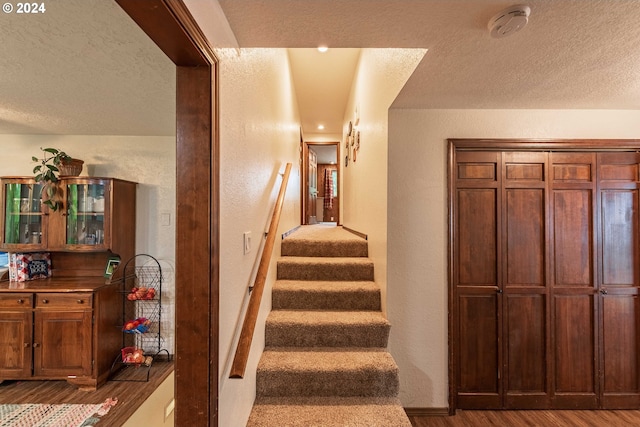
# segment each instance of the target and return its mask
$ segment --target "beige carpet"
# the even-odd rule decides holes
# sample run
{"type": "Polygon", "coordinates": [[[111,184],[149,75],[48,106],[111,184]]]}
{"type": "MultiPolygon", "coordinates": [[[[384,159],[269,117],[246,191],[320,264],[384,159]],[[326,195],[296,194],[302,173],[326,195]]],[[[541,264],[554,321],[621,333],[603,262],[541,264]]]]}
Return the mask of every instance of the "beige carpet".
{"type": "Polygon", "coordinates": [[[278,262],[277,280],[272,291],[272,310],[266,321],[266,346],[257,370],[257,397],[247,427],[411,427],[410,423],[397,397],[399,390],[398,367],[386,349],[390,326],[381,313],[380,291],[374,281],[374,265],[368,258],[368,248],[365,240],[339,227],[321,224],[301,227],[282,241],[282,257],[278,262]]]}

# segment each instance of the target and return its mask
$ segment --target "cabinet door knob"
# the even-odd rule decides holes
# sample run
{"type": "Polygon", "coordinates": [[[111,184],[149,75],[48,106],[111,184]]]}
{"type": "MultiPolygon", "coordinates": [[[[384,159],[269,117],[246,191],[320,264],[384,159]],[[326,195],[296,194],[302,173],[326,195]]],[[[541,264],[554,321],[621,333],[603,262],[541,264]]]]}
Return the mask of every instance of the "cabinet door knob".
{"type": "Polygon", "coordinates": [[[42,301],[43,304],[47,304],[49,301],[50,300],[44,299],[42,301]]]}
{"type": "Polygon", "coordinates": [[[24,300],[22,299],[18,299],[17,302],[19,304],[23,304],[24,302],[24,300]]]}
{"type": "Polygon", "coordinates": [[[34,342],[33,345],[34,348],[39,347],[39,344],[34,342]]]}
{"type": "Polygon", "coordinates": [[[24,344],[25,349],[26,347],[27,349],[30,345],[30,343],[26,342],[24,344]]]}
{"type": "Polygon", "coordinates": [[[79,304],[83,304],[84,302],[84,300],[82,299],[78,299],[77,302],[79,304]]]}

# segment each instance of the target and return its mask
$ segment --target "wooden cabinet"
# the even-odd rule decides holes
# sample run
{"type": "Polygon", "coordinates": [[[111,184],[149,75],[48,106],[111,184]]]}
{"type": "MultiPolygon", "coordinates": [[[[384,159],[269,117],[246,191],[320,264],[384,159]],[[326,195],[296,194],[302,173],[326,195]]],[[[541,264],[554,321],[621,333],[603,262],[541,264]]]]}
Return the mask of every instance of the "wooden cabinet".
{"type": "Polygon", "coordinates": [[[10,252],[47,252],[51,253],[52,277],[44,280],[0,283],[0,381],[7,379],[65,379],[83,388],[94,389],[108,378],[112,360],[120,352],[121,344],[122,310],[120,284],[110,282],[120,276],[120,270],[110,280],[104,277],[107,261],[115,255],[126,261],[135,255],[136,183],[116,179],[86,177],[64,178],[59,181],[59,194],[62,198],[62,207],[55,212],[40,203],[41,186],[31,178],[8,177],[1,180],[0,250],[10,252]]]}
{"type": "MultiPolygon", "coordinates": [[[[136,183],[110,178],[77,177],[60,179],[58,186],[58,194],[62,201],[60,210],[52,211],[41,203],[42,186],[30,178],[2,177],[3,207],[2,233],[0,235],[0,248],[6,251],[18,252],[23,251],[55,251],[98,252],[110,250],[115,252],[132,248],[135,236],[132,232],[135,228],[136,183]]],[[[135,254],[130,251],[120,254],[124,260],[135,254]]]]}
{"type": "Polygon", "coordinates": [[[14,379],[31,377],[32,345],[32,295],[19,293],[0,293],[0,379],[14,379]]]}
{"type": "Polygon", "coordinates": [[[451,179],[452,221],[452,263],[451,278],[453,376],[455,383],[454,406],[458,408],[532,409],[537,408],[636,408],[640,403],[640,307],[637,300],[640,283],[640,240],[639,221],[640,155],[635,152],[512,150],[508,151],[492,150],[461,150],[454,153],[451,179]]]}
{"type": "Polygon", "coordinates": [[[20,292],[15,291],[16,284],[3,284],[0,288],[0,324],[2,328],[0,334],[0,381],[7,379],[64,379],[82,388],[93,389],[108,379],[111,360],[121,347],[120,317],[121,313],[119,289],[118,284],[105,284],[104,279],[94,278],[70,278],[57,280],[51,279],[26,282],[20,292]]]}
{"type": "Polygon", "coordinates": [[[86,293],[72,293],[68,294],[50,293],[40,293],[36,295],[34,314],[34,376],[56,377],[65,376],[80,376],[85,377],[91,375],[92,351],[91,339],[92,331],[92,294],[86,293]]]}

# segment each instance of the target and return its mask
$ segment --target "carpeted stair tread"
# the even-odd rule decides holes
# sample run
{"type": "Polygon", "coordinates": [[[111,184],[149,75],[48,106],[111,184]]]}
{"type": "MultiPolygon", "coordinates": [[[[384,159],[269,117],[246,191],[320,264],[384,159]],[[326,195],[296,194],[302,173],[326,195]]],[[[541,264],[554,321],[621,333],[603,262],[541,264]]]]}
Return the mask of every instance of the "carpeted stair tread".
{"type": "Polygon", "coordinates": [[[266,346],[301,347],[386,347],[389,335],[390,325],[380,312],[366,311],[321,311],[275,310],[270,312],[266,322],[266,346]]]}
{"type": "Polygon", "coordinates": [[[329,257],[368,257],[368,245],[366,240],[340,227],[325,225],[316,225],[309,227],[301,227],[297,230],[288,236],[282,241],[281,252],[281,256],[306,256],[329,257]]]}
{"type": "Polygon", "coordinates": [[[340,398],[328,397],[315,397],[309,398],[296,397],[292,398],[260,398],[256,401],[246,427],[394,427],[412,427],[410,422],[397,398],[363,397],[344,397],[340,398]]]}
{"type": "Polygon", "coordinates": [[[368,248],[367,243],[364,239],[351,241],[327,241],[313,246],[310,241],[304,240],[290,240],[286,239],[282,241],[281,250],[281,256],[305,256],[328,257],[368,257],[368,248]]]}
{"type": "Polygon", "coordinates": [[[380,290],[377,284],[371,281],[309,281],[277,280],[274,285],[272,291],[272,309],[316,309],[339,310],[381,310],[380,290]]]}
{"type": "Polygon", "coordinates": [[[258,365],[257,372],[257,396],[397,396],[399,389],[398,367],[390,354],[383,349],[361,348],[348,349],[342,348],[338,349],[313,347],[315,348],[266,348],[258,365]]]}
{"type": "Polygon", "coordinates": [[[374,263],[368,258],[312,257],[283,257],[277,263],[277,280],[304,280],[349,281],[374,281],[374,263]]]}

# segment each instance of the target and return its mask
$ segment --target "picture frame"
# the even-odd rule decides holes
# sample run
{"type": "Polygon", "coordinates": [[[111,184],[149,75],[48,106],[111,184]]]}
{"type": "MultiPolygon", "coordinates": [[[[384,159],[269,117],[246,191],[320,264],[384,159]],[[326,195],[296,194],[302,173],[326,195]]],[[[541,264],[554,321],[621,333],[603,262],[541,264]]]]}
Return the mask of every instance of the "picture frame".
{"type": "Polygon", "coordinates": [[[118,257],[110,257],[107,261],[107,263],[105,269],[104,277],[107,278],[111,278],[118,267],[120,263],[120,258],[118,257]]]}

